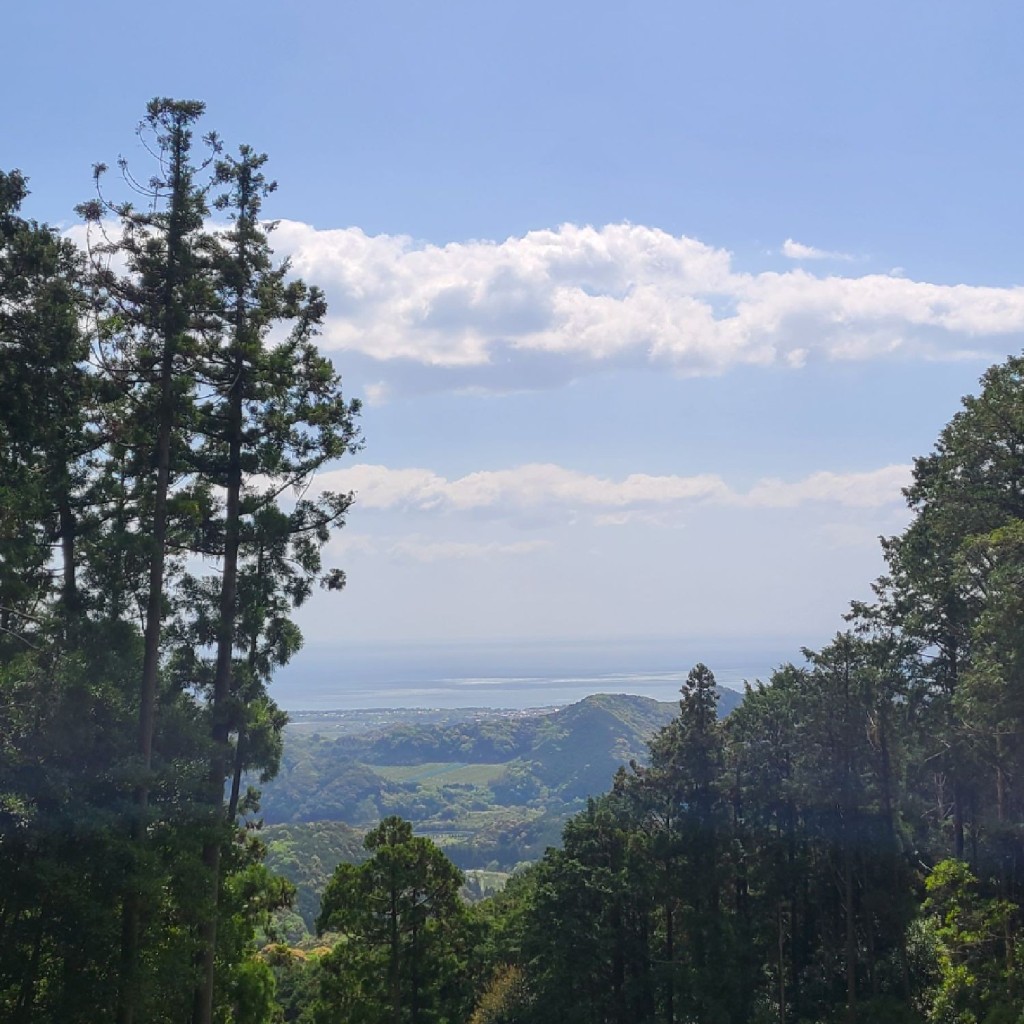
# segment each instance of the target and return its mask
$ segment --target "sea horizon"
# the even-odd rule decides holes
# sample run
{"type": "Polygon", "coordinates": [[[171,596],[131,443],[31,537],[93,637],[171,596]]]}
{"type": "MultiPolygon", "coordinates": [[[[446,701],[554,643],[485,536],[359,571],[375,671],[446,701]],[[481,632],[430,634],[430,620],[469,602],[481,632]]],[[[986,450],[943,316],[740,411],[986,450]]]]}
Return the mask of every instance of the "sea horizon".
{"type": "Polygon", "coordinates": [[[377,708],[492,708],[519,709],[569,704],[595,693],[635,694],[665,701],[676,700],[688,672],[698,661],[709,666],[720,686],[742,691],[745,682],[766,681],[776,667],[788,661],[801,662],[800,645],[783,640],[693,642],[664,638],[617,641],[510,641],[348,645],[311,644],[277,675],[270,693],[286,711],[367,710],[377,708]]]}

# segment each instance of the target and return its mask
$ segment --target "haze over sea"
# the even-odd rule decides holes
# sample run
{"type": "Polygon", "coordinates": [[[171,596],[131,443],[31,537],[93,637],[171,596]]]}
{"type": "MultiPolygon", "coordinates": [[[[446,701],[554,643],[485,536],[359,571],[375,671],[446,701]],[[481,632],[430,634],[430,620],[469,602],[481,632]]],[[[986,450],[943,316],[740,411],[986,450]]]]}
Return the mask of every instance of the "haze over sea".
{"type": "Polygon", "coordinates": [[[667,701],[676,700],[688,670],[699,661],[709,665],[720,685],[742,690],[744,680],[767,679],[773,669],[786,661],[801,661],[799,643],[776,639],[753,641],[652,640],[606,641],[550,641],[347,646],[309,645],[276,677],[272,693],[286,711],[418,707],[448,708],[465,707],[523,708],[573,703],[593,693],[630,693],[667,701]]]}

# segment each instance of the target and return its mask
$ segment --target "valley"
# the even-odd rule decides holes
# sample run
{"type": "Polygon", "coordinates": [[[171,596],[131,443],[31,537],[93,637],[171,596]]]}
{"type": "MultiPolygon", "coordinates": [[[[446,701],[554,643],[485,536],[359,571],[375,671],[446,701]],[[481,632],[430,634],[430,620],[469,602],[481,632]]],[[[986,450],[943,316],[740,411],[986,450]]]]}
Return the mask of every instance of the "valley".
{"type": "MultiPolygon", "coordinates": [[[[361,836],[383,818],[395,814],[411,821],[417,834],[430,837],[467,875],[468,897],[487,895],[515,868],[538,859],[548,847],[559,845],[564,822],[593,798],[607,791],[619,767],[647,759],[647,741],[678,714],[678,704],[640,696],[599,694],[565,706],[520,710],[486,709],[388,709],[301,711],[293,714],[285,732],[281,771],[263,790],[261,805],[269,867],[295,884],[299,893],[295,909],[282,924],[293,939],[312,929],[322,888],[338,863],[362,860],[361,836]]],[[[719,687],[719,715],[728,714],[743,698],[738,691],[719,687]]]]}

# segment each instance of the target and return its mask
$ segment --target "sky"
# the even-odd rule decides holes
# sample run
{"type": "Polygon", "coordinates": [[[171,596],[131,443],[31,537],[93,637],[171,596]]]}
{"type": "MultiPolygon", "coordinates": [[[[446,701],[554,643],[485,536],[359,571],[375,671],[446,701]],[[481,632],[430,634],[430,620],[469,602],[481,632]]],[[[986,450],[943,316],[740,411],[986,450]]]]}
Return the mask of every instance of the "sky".
{"type": "Polygon", "coordinates": [[[327,557],[349,574],[344,593],[318,595],[300,614],[310,648],[324,664],[341,663],[356,649],[502,648],[566,642],[598,659],[644,648],[777,650],[825,643],[883,567],[877,539],[907,524],[900,488],[986,366],[1020,350],[1024,323],[1021,252],[1024,7],[1014,2],[606,2],[595,0],[296,2],[38,3],[5,11],[5,81],[20,97],[0,109],[0,167],[20,167],[31,179],[27,214],[70,229],[74,204],[90,196],[93,162],[146,164],[133,130],[152,95],[205,100],[207,128],[267,152],[279,189],[268,204],[277,252],[327,294],[330,310],[320,343],[342,372],[348,394],[363,399],[364,450],[322,473],[314,486],[356,491],[357,503],[327,557]]]}

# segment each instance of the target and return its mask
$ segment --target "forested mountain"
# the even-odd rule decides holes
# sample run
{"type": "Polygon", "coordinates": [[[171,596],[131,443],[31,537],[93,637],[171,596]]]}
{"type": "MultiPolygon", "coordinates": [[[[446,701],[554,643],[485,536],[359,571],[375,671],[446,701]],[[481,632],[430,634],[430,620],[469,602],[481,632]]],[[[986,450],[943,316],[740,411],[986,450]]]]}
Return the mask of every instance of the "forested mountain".
{"type": "MultiPolygon", "coordinates": [[[[286,729],[280,774],[264,786],[261,803],[269,867],[297,886],[296,909],[306,927],[312,929],[327,880],[336,865],[362,860],[361,836],[382,818],[393,814],[409,819],[418,834],[429,835],[461,869],[506,872],[540,857],[549,846],[558,846],[564,822],[590,798],[608,790],[616,771],[633,760],[647,762],[647,742],[678,713],[678,704],[625,695],[595,695],[562,709],[531,712],[448,711],[446,724],[395,724],[365,733],[353,732],[332,713],[302,715],[302,730],[286,729]],[[341,733],[324,737],[318,729],[341,733]]],[[[719,711],[724,713],[739,704],[740,693],[720,689],[719,711]]]]}
{"type": "MultiPolygon", "coordinates": [[[[401,724],[365,733],[330,735],[330,713],[325,714],[323,732],[307,714],[301,730],[287,729],[279,775],[263,787],[261,810],[267,823],[333,820],[366,826],[393,812],[423,822],[431,819],[452,822],[453,810],[474,803],[478,808],[571,803],[604,792],[618,768],[632,759],[645,759],[647,740],[674,716],[677,704],[628,695],[594,695],[570,706],[544,713],[476,713],[462,721],[444,725],[401,724]]],[[[741,697],[736,691],[723,691],[723,710],[736,705],[741,697]]]]}
{"type": "Polygon", "coordinates": [[[549,714],[399,728],[363,736],[301,730],[283,740],[286,718],[271,697],[271,678],[302,646],[293,614],[315,588],[344,585],[319,557],[354,496],[309,491],[311,473],[358,448],[357,403],[344,399],[338,374],[314,345],[325,299],[274,261],[261,211],[264,158],[245,146],[229,154],[215,133],[194,139],[203,104],[155,99],[139,129],[153,165],[144,171],[122,164],[119,185],[97,166],[97,195],[80,208],[89,236],[85,250],[20,214],[28,184],[18,171],[0,175],[0,1019],[14,1024],[362,1022],[366,1024],[696,1024],[905,1022],[909,1024],[1011,1024],[1024,1018],[1024,357],[993,366],[912,472],[907,529],[883,542],[887,570],[832,642],[781,666],[725,717],[711,671],[699,663],[687,674],[677,706],[602,695],[549,714]],[[311,917],[310,893],[323,886],[316,946],[272,942],[276,914],[294,904],[294,885],[267,869],[271,862],[306,887],[299,909],[311,917]],[[469,904],[459,863],[483,856],[502,866],[526,860],[499,896],[469,904]],[[280,822],[262,834],[254,781],[267,787],[263,814],[280,822]],[[320,815],[361,823],[360,837],[340,822],[305,824],[320,815]]]}

